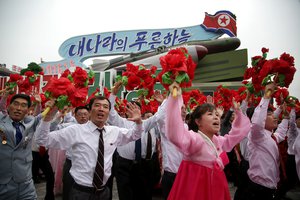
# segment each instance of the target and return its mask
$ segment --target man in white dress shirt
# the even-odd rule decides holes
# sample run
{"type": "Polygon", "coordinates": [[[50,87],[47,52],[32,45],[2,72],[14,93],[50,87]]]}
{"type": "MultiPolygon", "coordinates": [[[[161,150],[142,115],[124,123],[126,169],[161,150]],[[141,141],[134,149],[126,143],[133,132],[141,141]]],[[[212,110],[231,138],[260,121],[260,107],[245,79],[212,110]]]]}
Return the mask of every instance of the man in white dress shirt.
{"type": "Polygon", "coordinates": [[[132,118],[127,119],[135,122],[130,130],[113,126],[107,126],[106,123],[111,106],[109,100],[101,95],[91,99],[89,104],[90,110],[90,121],[85,124],[78,124],[59,130],[51,132],[49,129],[52,118],[57,109],[53,108],[51,112],[45,116],[37,130],[36,140],[38,144],[53,148],[62,149],[72,149],[72,166],[70,172],[75,181],[71,193],[71,199],[75,199],[108,200],[110,191],[106,185],[106,183],[111,174],[112,160],[113,153],[118,146],[123,145],[140,138],[143,131],[142,121],[140,112],[136,105],[130,104],[128,110],[131,114],[132,118]],[[98,150],[100,135],[103,135],[104,150],[103,154],[104,160],[102,186],[97,189],[93,186],[95,182],[93,180],[95,170],[98,157],[98,150]]]}
{"type": "MultiPolygon", "coordinates": [[[[152,198],[152,189],[154,185],[152,178],[154,167],[152,161],[152,156],[157,154],[154,154],[156,145],[156,138],[155,133],[148,125],[148,120],[143,122],[145,131],[142,135],[140,141],[134,141],[122,146],[118,147],[117,151],[115,173],[118,191],[118,195],[120,200],[140,200],[138,199],[151,200],[152,198]],[[150,153],[149,151],[147,155],[148,140],[151,136],[151,145],[149,142],[150,153]],[[139,152],[136,148],[136,142],[140,142],[139,152]]],[[[112,104],[112,108],[109,114],[109,118],[108,123],[112,125],[120,127],[130,129],[134,122],[127,120],[129,118],[124,118],[119,115],[114,108],[116,96],[115,96],[119,89],[121,85],[116,83],[109,98],[109,99],[112,104]]],[[[128,117],[132,117],[127,112],[128,117]]]]}
{"type": "MultiPolygon", "coordinates": [[[[171,189],[177,173],[180,164],[182,160],[182,154],[172,142],[170,142],[166,136],[165,125],[166,102],[163,100],[163,96],[159,93],[155,92],[154,96],[157,100],[162,102],[157,111],[154,115],[143,122],[144,130],[146,134],[151,128],[157,127],[159,133],[161,138],[162,156],[163,156],[162,160],[164,172],[162,179],[162,185],[163,195],[166,200],[171,189]]],[[[134,195],[130,195],[127,188],[131,189],[128,184],[128,180],[126,180],[128,173],[124,175],[125,167],[122,174],[123,175],[122,186],[120,184],[117,175],[116,174],[119,196],[120,200],[124,199],[125,200],[134,199],[134,195]],[[120,196],[120,187],[123,193],[120,196]]],[[[135,144],[134,143],[118,148],[119,158],[120,161],[120,157],[125,158],[124,160],[134,161],[135,157],[135,144]]],[[[117,112],[110,112],[109,117],[109,123],[122,127],[131,127],[131,123],[124,118],[120,117],[117,112]]],[[[110,101],[114,104],[115,98],[117,93],[121,86],[120,83],[116,82],[112,90],[110,97],[110,101]]],[[[185,106],[182,110],[183,121],[186,115],[185,106]]],[[[117,163],[118,167],[120,167],[120,163],[117,163]]],[[[186,124],[186,128],[188,128],[186,124]]],[[[146,139],[143,141],[147,141],[146,139]]],[[[127,166],[122,166],[123,167],[127,166]]]]}

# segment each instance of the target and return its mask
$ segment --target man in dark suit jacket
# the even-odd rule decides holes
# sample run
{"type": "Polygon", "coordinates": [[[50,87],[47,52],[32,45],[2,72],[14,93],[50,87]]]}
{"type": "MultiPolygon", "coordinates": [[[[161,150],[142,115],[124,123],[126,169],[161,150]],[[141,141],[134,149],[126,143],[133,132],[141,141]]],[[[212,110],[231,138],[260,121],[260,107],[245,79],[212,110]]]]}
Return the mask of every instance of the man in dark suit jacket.
{"type": "Polygon", "coordinates": [[[27,114],[31,105],[31,101],[29,96],[24,94],[16,94],[11,98],[10,103],[7,109],[8,113],[5,112],[6,98],[8,96],[3,96],[0,103],[0,124],[0,161],[1,165],[0,172],[0,199],[11,200],[20,199],[27,200],[37,199],[37,197],[32,177],[31,169],[32,165],[32,159],[31,144],[33,135],[38,122],[38,117],[27,116],[27,114]]]}

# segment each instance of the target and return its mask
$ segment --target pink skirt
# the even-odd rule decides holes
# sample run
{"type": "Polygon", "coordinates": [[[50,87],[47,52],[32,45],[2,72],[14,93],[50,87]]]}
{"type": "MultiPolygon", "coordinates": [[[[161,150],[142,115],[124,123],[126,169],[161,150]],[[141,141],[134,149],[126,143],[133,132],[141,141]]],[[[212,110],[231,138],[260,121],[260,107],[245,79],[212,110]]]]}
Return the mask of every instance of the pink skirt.
{"type": "Polygon", "coordinates": [[[190,161],[183,160],[180,166],[174,183],[168,198],[168,200],[180,200],[184,199],[189,200],[231,200],[230,194],[226,177],[222,169],[216,168],[212,169],[195,163],[190,161]]]}

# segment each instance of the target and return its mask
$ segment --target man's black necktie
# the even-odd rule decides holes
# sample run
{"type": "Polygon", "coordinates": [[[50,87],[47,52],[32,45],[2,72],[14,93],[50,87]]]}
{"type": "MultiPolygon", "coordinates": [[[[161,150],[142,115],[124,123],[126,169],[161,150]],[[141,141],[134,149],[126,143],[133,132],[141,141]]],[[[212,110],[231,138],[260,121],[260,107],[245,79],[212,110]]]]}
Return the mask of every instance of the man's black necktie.
{"type": "Polygon", "coordinates": [[[146,159],[151,159],[152,151],[152,139],[150,131],[148,131],[147,140],[146,155],[146,159]]]}
{"type": "Polygon", "coordinates": [[[21,123],[19,122],[12,122],[12,123],[16,130],[16,145],[18,145],[22,139],[22,133],[20,129],[20,127],[21,123]]]}
{"type": "Polygon", "coordinates": [[[139,139],[135,141],[135,161],[140,161],[141,159],[141,139],[139,139]]]}
{"type": "Polygon", "coordinates": [[[98,153],[96,165],[93,178],[93,185],[96,189],[100,189],[101,188],[103,184],[104,170],[104,150],[103,133],[103,129],[98,129],[99,133],[100,131],[99,140],[98,153]]]}

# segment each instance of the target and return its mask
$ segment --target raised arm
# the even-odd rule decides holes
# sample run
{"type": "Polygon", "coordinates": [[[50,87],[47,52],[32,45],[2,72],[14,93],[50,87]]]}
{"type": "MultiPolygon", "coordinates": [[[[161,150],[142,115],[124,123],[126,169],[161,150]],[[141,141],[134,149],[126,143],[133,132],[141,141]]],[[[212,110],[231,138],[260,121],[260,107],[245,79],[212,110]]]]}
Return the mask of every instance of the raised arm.
{"type": "Polygon", "coordinates": [[[70,148],[72,144],[70,141],[76,136],[75,131],[76,127],[73,131],[69,129],[73,128],[75,127],[67,127],[67,128],[51,132],[50,131],[50,123],[53,119],[58,110],[57,107],[53,107],[54,101],[49,103],[49,107],[52,107],[52,108],[48,114],[42,119],[40,125],[37,127],[36,132],[35,140],[38,145],[48,147],[65,150],[70,148]]]}
{"type": "Polygon", "coordinates": [[[166,116],[166,99],[159,107],[157,112],[152,116],[149,118],[145,120],[144,121],[144,126],[145,132],[147,132],[153,128],[157,126],[157,123],[161,124],[162,122],[163,124],[166,116]]]}
{"type": "Polygon", "coordinates": [[[231,151],[236,144],[237,144],[245,138],[249,132],[251,127],[251,124],[249,118],[242,113],[242,110],[235,110],[235,118],[232,124],[232,127],[228,134],[222,137],[222,136],[219,137],[223,144],[222,145],[223,150],[227,152],[231,151]]]}
{"type": "Polygon", "coordinates": [[[193,154],[194,152],[199,151],[202,146],[203,142],[203,139],[193,131],[189,131],[184,127],[184,123],[181,116],[181,107],[183,103],[183,100],[181,95],[180,95],[175,98],[174,98],[170,95],[167,100],[166,115],[166,135],[172,143],[176,145],[185,155],[193,154]]]}
{"type": "Polygon", "coordinates": [[[249,139],[250,139],[253,141],[258,140],[264,136],[265,135],[261,134],[262,132],[265,128],[265,126],[267,115],[268,106],[271,98],[271,96],[274,92],[275,88],[276,85],[273,83],[271,83],[267,85],[266,86],[264,95],[259,104],[255,109],[251,120],[252,124],[252,126],[249,139]]]}
{"type": "Polygon", "coordinates": [[[127,119],[130,121],[134,122],[130,127],[129,129],[121,128],[119,130],[118,141],[118,145],[123,145],[128,143],[129,142],[139,139],[144,131],[142,117],[141,119],[141,114],[140,110],[136,104],[128,103],[128,110],[127,110],[131,117],[127,119]]]}
{"type": "MultiPolygon", "coordinates": [[[[125,118],[121,117],[115,109],[114,107],[115,103],[116,96],[111,93],[109,99],[109,100],[111,103],[111,109],[109,113],[108,120],[108,124],[115,126],[121,127],[123,128],[128,127],[128,120],[125,118]]],[[[129,122],[130,124],[132,123],[130,122],[129,122]]]]}
{"type": "Polygon", "coordinates": [[[290,114],[290,119],[289,124],[290,124],[287,135],[288,138],[287,138],[289,149],[288,147],[288,153],[292,153],[293,152],[289,152],[289,151],[293,151],[293,148],[292,148],[299,133],[298,132],[296,122],[296,117],[295,108],[292,108],[290,114]]]}
{"type": "Polygon", "coordinates": [[[112,89],[112,93],[110,95],[109,100],[111,104],[111,109],[109,113],[108,120],[108,124],[124,128],[124,127],[128,127],[128,120],[120,116],[117,112],[114,107],[115,105],[116,95],[118,92],[122,85],[122,83],[120,82],[116,82],[113,87],[112,89]]]}

